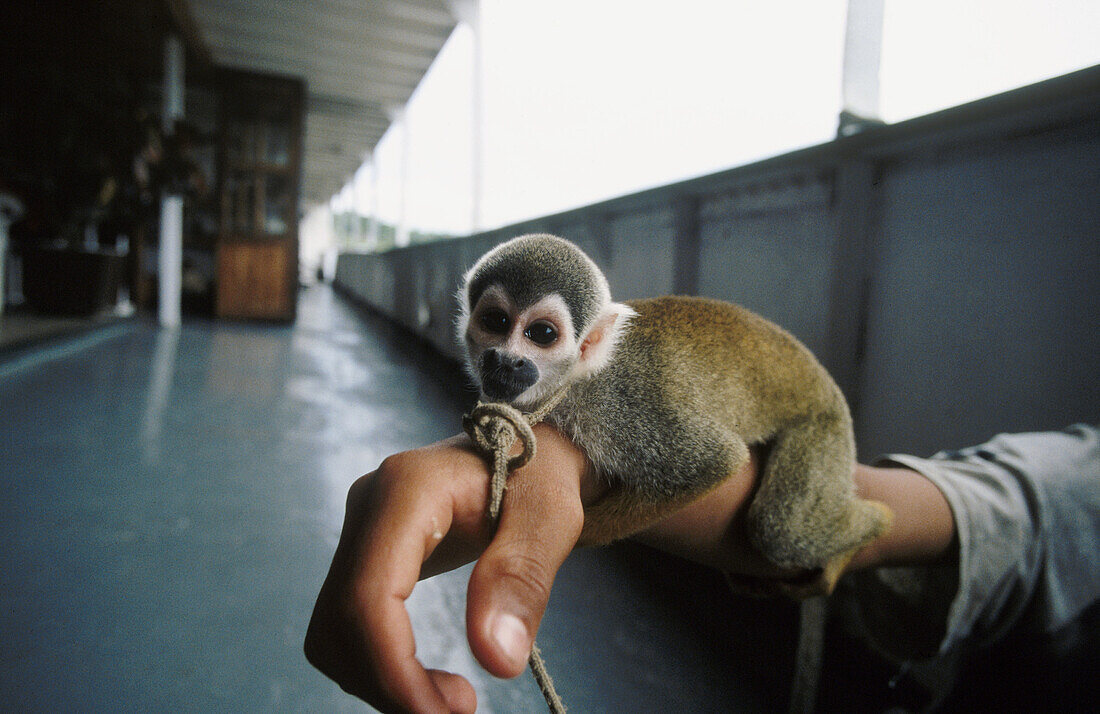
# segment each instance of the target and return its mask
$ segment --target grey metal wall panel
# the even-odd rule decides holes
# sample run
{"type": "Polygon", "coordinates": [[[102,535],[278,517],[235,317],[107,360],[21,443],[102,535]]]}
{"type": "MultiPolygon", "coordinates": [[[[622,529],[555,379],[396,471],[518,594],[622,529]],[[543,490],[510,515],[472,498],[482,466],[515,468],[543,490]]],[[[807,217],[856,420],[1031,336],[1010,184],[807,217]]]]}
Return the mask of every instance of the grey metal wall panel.
{"type": "Polygon", "coordinates": [[[830,213],[823,207],[810,207],[804,210],[783,211],[708,220],[702,224],[699,294],[737,303],[759,313],[787,329],[817,354],[827,346],[828,326],[828,299],[835,243],[835,233],[830,213]]]}
{"type": "Polygon", "coordinates": [[[607,274],[613,297],[617,300],[624,300],[670,294],[673,290],[674,253],[671,210],[661,210],[625,215],[611,221],[610,250],[611,259],[607,274]]]}
{"type": "Polygon", "coordinates": [[[979,442],[998,432],[1058,428],[1076,419],[1097,418],[1100,404],[1100,131],[1032,135],[980,150],[964,150],[893,166],[882,177],[880,201],[882,252],[872,294],[860,420],[860,443],[868,451],[899,450],[922,453],[979,442]]]}

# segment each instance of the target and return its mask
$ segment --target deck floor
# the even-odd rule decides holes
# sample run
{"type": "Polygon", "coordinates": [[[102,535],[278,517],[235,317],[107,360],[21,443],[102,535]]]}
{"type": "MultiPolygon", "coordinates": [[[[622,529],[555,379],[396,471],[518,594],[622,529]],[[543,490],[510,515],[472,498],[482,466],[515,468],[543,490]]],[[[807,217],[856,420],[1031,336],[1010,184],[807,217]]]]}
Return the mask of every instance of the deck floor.
{"type": "MultiPolygon", "coordinates": [[[[0,708],[11,711],[273,711],[328,712],[366,709],[309,666],[300,651],[305,627],[338,536],[348,484],[390,453],[436,440],[457,431],[464,394],[439,377],[454,369],[379,319],[361,313],[323,285],[303,292],[294,326],[188,321],[179,331],[163,331],[140,319],[0,362],[0,516],[0,708]]],[[[794,634],[793,610],[781,605],[741,601],[725,593],[717,576],[639,547],[621,546],[574,553],[559,576],[539,640],[566,703],[576,712],[775,711],[784,708],[794,634]]],[[[464,643],[465,569],[420,583],[410,602],[422,661],[469,676],[485,712],[544,711],[530,675],[499,681],[481,671],[464,643]]]]}

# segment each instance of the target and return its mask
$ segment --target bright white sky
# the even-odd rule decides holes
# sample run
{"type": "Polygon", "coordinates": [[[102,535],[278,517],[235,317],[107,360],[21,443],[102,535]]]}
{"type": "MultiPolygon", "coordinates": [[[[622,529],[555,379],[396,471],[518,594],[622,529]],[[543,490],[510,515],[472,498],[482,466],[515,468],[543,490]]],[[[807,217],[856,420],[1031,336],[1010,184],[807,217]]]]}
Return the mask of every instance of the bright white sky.
{"type": "MultiPolygon", "coordinates": [[[[720,170],[833,138],[839,111],[846,0],[677,0],[556,0],[482,0],[485,128],[482,228],[489,228],[720,170]]],[[[1095,0],[886,0],[881,77],[882,118],[898,121],[1100,63],[1100,3],[1095,0]]],[[[460,25],[408,105],[408,188],[404,209],[413,228],[464,234],[471,228],[471,31],[460,25]]],[[[395,224],[401,214],[402,128],[396,124],[376,148],[378,210],[382,219],[395,224]]],[[[375,205],[369,168],[332,204],[335,211],[353,206],[366,215],[375,205]]]]}

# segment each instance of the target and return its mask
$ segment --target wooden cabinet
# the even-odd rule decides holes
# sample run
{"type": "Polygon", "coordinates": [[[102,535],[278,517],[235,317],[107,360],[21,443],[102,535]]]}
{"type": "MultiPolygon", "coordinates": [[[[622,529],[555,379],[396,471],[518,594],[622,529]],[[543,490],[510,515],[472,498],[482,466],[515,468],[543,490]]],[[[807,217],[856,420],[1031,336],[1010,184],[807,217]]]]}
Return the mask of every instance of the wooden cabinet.
{"type": "Polygon", "coordinates": [[[300,80],[227,70],[221,78],[222,108],[219,183],[220,217],[217,250],[217,285],[215,311],[218,317],[293,320],[295,313],[298,265],[298,216],[304,87],[300,80]]]}
{"type": "Polygon", "coordinates": [[[218,248],[217,271],[219,284],[217,296],[217,311],[219,316],[229,317],[286,320],[293,319],[295,312],[297,253],[281,241],[255,242],[223,242],[218,248]],[[288,279],[289,274],[295,279],[288,279]]]}

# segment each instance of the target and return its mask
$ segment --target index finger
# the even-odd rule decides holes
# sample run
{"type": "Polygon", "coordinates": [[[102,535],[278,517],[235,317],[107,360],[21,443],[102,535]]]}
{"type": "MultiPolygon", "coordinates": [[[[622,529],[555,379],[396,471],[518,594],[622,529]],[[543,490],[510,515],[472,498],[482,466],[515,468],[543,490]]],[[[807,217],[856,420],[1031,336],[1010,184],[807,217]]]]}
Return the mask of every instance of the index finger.
{"type": "MultiPolygon", "coordinates": [[[[420,712],[450,711],[446,695],[439,687],[442,673],[429,673],[416,658],[416,648],[411,621],[405,604],[419,577],[421,565],[451,526],[451,515],[447,496],[431,489],[416,488],[411,479],[398,478],[382,497],[377,515],[363,529],[358,550],[361,555],[351,588],[351,608],[365,654],[380,694],[386,703],[404,710],[420,712]]],[[[454,682],[449,680],[447,690],[453,694],[454,682]]]]}

